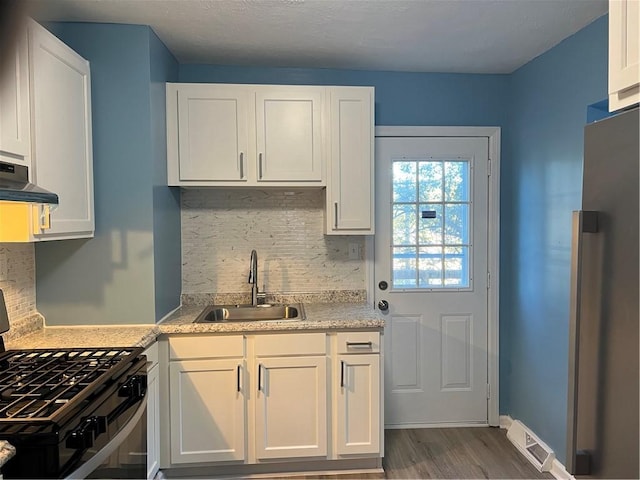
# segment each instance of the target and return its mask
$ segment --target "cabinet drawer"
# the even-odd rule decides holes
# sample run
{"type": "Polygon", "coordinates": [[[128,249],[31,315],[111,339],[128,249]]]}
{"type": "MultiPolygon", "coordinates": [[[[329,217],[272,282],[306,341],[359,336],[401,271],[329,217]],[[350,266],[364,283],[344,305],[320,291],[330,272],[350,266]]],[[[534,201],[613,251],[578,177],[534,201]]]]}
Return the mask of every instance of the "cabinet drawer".
{"type": "Polygon", "coordinates": [[[255,337],[255,354],[258,356],[276,356],[299,355],[324,355],[326,352],[326,335],[323,333],[314,333],[292,334],[267,335],[259,335],[255,337]]]}
{"type": "Polygon", "coordinates": [[[338,353],[344,354],[347,353],[365,353],[380,352],[380,336],[379,332],[342,332],[337,334],[338,346],[338,353]]]}
{"type": "Polygon", "coordinates": [[[240,357],[244,356],[244,338],[242,335],[222,336],[213,336],[192,335],[188,336],[178,336],[169,338],[169,345],[170,359],[211,358],[240,357]]]}

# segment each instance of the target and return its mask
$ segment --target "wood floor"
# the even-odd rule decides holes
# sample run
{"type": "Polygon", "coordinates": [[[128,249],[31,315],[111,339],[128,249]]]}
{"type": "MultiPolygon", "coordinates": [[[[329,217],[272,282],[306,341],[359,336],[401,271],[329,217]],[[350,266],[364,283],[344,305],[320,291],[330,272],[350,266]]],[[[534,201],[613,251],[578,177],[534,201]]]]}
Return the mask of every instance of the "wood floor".
{"type": "Polygon", "coordinates": [[[307,479],[313,478],[334,479],[441,479],[525,479],[554,478],[551,474],[538,472],[516,449],[506,437],[506,431],[498,428],[456,428],[389,430],[385,431],[385,443],[384,474],[317,476],[303,476],[294,478],[307,479]]]}

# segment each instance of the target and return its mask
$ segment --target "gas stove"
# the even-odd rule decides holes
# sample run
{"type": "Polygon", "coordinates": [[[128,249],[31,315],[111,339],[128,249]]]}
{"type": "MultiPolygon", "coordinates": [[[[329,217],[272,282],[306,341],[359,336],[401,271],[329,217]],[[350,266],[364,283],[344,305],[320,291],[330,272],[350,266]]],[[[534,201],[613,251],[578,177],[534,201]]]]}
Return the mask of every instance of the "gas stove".
{"type": "Polygon", "coordinates": [[[92,348],[87,349],[53,350],[23,350],[6,352],[0,356],[0,429],[3,429],[5,421],[17,420],[23,423],[26,418],[36,422],[59,421],[85,398],[105,384],[110,377],[115,377],[122,369],[127,367],[127,358],[140,349],[104,349],[92,348]]]}
{"type": "Polygon", "coordinates": [[[48,478],[83,477],[90,474],[91,459],[104,449],[126,424],[135,417],[138,423],[146,400],[146,359],[142,354],[143,348],[71,348],[73,349],[15,350],[0,353],[0,439],[7,440],[16,447],[17,453],[2,469],[3,478],[48,478]]]}

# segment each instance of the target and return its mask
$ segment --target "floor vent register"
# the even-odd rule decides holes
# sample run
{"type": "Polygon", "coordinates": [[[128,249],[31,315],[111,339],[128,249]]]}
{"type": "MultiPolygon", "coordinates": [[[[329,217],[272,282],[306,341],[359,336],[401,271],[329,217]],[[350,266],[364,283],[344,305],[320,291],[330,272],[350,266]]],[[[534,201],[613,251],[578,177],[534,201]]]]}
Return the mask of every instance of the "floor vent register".
{"type": "Polygon", "coordinates": [[[555,456],[554,452],[543,442],[537,437],[523,424],[519,421],[515,419],[512,423],[507,432],[507,437],[530,462],[541,472],[547,472],[551,469],[555,456]]]}

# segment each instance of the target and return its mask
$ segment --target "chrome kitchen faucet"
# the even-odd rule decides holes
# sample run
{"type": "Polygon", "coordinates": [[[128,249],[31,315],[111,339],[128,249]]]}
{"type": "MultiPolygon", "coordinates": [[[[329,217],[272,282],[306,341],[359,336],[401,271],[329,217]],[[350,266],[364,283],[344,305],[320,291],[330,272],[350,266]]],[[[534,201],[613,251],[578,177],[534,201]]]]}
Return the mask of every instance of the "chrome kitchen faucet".
{"type": "Polygon", "coordinates": [[[248,283],[252,284],[251,298],[251,302],[252,306],[256,306],[260,303],[264,303],[265,293],[259,293],[258,284],[258,271],[257,262],[258,262],[256,249],[251,251],[250,264],[250,270],[248,278],[248,283]]]}

